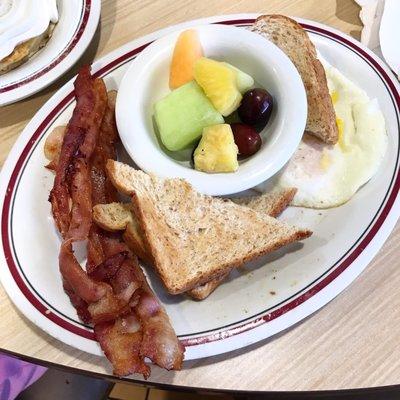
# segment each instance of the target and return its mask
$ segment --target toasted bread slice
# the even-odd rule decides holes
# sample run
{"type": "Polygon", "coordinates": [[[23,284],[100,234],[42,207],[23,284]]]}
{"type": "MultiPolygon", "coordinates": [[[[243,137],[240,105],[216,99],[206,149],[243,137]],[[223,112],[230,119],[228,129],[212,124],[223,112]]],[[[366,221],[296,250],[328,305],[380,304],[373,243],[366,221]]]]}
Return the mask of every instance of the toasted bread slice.
{"type": "MultiPolygon", "coordinates": [[[[269,193],[249,197],[233,198],[231,200],[238,204],[241,204],[272,217],[276,217],[282,213],[290,203],[292,201],[297,189],[293,188],[283,189],[275,190],[269,193]]],[[[228,273],[218,278],[214,279],[187,292],[188,295],[197,300],[202,300],[206,298],[228,277],[229,273],[228,273]]]]}
{"type": "Polygon", "coordinates": [[[229,276],[230,272],[227,272],[219,277],[212,279],[209,281],[192,289],[187,291],[186,294],[190,296],[192,299],[197,300],[203,300],[207,298],[210,294],[222,284],[225,279],[229,276]]]}
{"type": "Polygon", "coordinates": [[[237,204],[249,207],[254,210],[272,217],[277,217],[283,212],[293,199],[296,193],[297,189],[295,188],[286,188],[282,189],[276,189],[270,192],[253,196],[232,198],[231,200],[237,204]]]}
{"type": "MultiPolygon", "coordinates": [[[[111,203],[109,204],[102,204],[96,205],[93,209],[93,218],[97,225],[108,231],[114,232],[124,230],[123,239],[130,249],[141,259],[150,265],[152,260],[145,247],[137,220],[132,212],[133,205],[130,203],[126,204],[120,203],[111,203]]],[[[230,273],[226,273],[220,277],[214,279],[187,292],[188,295],[197,300],[202,300],[209,296],[230,273]]]]}
{"type": "Polygon", "coordinates": [[[307,131],[330,145],[338,142],[338,130],[333,106],[331,98],[329,94],[325,72],[323,67],[317,57],[316,50],[307,33],[302,26],[292,19],[281,15],[265,15],[258,18],[250,29],[255,32],[265,37],[279,47],[291,60],[296,67],[303,81],[307,96],[308,108],[308,114],[306,128],[307,131]]]}
{"type": "Polygon", "coordinates": [[[145,247],[137,220],[132,212],[134,206],[130,203],[121,203],[113,202],[115,203],[103,204],[99,204],[93,207],[93,212],[92,216],[95,223],[105,230],[113,232],[120,231],[124,231],[123,238],[127,244],[138,257],[147,263],[151,263],[152,261],[151,257],[147,252],[145,247]]]}
{"type": "Polygon", "coordinates": [[[266,215],[236,204],[230,201],[200,194],[193,189],[190,184],[181,179],[161,179],[134,169],[123,163],[110,160],[107,163],[108,176],[119,191],[132,197],[135,215],[138,221],[147,252],[152,255],[154,266],[169,293],[174,294],[182,293],[223,275],[246,262],[268,253],[292,242],[303,239],[311,235],[311,231],[291,226],[266,215]]]}
{"type": "Polygon", "coordinates": [[[132,213],[133,209],[133,205],[130,203],[124,203],[115,202],[107,204],[99,204],[93,207],[93,220],[103,229],[111,232],[124,231],[129,224],[133,224],[135,218],[132,213]]]}
{"type": "MultiPolygon", "coordinates": [[[[132,212],[133,204],[113,203],[96,205],[93,209],[93,219],[102,228],[109,231],[125,231],[123,235],[125,241],[132,250],[145,262],[151,263],[151,258],[146,252],[137,221],[132,212]]],[[[258,211],[274,217],[278,216],[289,205],[295,194],[296,190],[295,188],[284,189],[276,190],[270,193],[243,198],[232,199],[237,203],[245,205],[258,211]]],[[[188,295],[197,300],[202,300],[209,296],[222,282],[226,278],[229,273],[218,278],[214,279],[187,292],[188,295]]]]}

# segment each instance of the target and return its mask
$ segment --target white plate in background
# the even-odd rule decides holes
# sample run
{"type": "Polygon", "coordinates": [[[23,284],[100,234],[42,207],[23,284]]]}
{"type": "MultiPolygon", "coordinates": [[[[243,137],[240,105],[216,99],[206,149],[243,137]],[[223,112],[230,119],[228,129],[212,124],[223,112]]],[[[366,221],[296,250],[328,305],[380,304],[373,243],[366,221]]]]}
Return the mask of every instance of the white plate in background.
{"type": "Polygon", "coordinates": [[[41,49],[30,59],[18,67],[0,76],[0,106],[16,102],[29,96],[48,86],[72,67],[80,57],[89,45],[95,33],[100,18],[101,0],[57,0],[57,6],[59,14],[59,21],[55,26],[51,37],[45,46],[41,49]]]}

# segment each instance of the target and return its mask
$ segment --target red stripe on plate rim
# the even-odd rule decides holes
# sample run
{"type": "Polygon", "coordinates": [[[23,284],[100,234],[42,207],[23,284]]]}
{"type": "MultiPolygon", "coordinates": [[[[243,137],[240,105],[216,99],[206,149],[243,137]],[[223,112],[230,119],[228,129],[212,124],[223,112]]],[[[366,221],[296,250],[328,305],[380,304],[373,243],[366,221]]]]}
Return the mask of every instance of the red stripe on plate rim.
{"type": "MultiPolygon", "coordinates": [[[[275,319],[292,310],[312,297],[328,285],[352,264],[359,256],[371,241],[379,230],[390,211],[400,189],[400,175],[397,173],[390,195],[383,209],[372,227],[356,248],[333,271],[307,291],[279,308],[271,312],[235,327],[214,333],[188,339],[181,340],[185,346],[194,346],[225,339],[232,336],[243,333],[275,319]]],[[[4,200],[1,226],[5,258],[12,276],[18,287],[30,303],[42,314],[57,325],[70,332],[87,339],[95,340],[93,332],[76,326],[50,311],[35,296],[26,285],[17,268],[13,258],[9,238],[8,222],[11,202],[17,178],[32,147],[45,129],[61,109],[71,101],[73,97],[72,91],[51,111],[36,130],[22,152],[11,175],[4,200]]],[[[400,96],[390,78],[380,65],[366,52],[348,39],[325,29],[308,24],[302,24],[305,29],[323,34],[347,45],[367,59],[381,75],[389,87],[397,105],[400,110],[400,96]]],[[[96,76],[101,76],[119,64],[139,53],[151,43],[147,43],[119,57],[108,64],[95,73],[96,76]]],[[[253,23],[255,19],[234,20],[215,22],[230,25],[237,25],[253,23]]]]}
{"type": "Polygon", "coordinates": [[[63,60],[67,57],[76,46],[81,38],[86,28],[89,18],[91,10],[91,4],[92,0],[85,0],[83,5],[84,11],[74,36],[67,47],[49,64],[33,74],[19,81],[0,88],[0,94],[5,93],[23,86],[41,77],[47,73],[51,70],[63,60]]]}

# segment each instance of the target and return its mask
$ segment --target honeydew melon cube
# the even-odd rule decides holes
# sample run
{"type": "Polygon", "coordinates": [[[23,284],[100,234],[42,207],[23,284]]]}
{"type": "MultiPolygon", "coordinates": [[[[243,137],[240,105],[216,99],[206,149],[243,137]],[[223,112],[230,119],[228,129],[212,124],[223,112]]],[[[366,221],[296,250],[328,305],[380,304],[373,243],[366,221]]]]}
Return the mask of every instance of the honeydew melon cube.
{"type": "Polygon", "coordinates": [[[161,141],[168,150],[173,151],[183,150],[201,137],[203,129],[208,126],[223,123],[224,121],[223,117],[214,107],[201,88],[195,81],[192,81],[174,90],[165,97],[155,103],[154,110],[154,115],[156,124],[159,131],[161,141]]]}
{"type": "Polygon", "coordinates": [[[238,89],[241,94],[243,94],[248,90],[253,87],[254,83],[254,79],[251,76],[232,65],[228,63],[224,62],[223,64],[224,64],[234,71],[237,75],[236,76],[236,82],[238,89]]]}

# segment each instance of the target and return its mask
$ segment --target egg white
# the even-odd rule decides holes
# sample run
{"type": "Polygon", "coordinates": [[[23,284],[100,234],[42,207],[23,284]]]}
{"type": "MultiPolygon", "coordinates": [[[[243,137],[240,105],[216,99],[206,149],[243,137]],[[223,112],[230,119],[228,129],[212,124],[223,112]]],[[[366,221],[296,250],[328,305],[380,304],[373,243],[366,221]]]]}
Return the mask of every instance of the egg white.
{"type": "Polygon", "coordinates": [[[305,134],[298,149],[278,178],[278,187],[296,187],[298,191],[293,201],[293,205],[315,208],[326,208],[338,206],[348,201],[355,193],[363,185],[376,173],[387,149],[387,137],[385,127],[385,121],[376,99],[371,100],[365,92],[348,79],[335,68],[324,62],[328,85],[334,106],[339,133],[339,142],[335,145],[326,145],[318,139],[305,134]]]}

